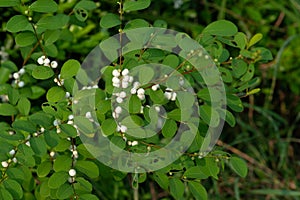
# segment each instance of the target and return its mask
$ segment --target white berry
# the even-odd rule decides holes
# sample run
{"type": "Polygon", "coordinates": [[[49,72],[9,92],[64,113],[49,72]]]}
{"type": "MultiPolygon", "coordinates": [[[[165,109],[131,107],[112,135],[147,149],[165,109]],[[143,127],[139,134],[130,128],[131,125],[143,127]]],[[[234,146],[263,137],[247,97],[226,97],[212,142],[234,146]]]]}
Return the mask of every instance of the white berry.
{"type": "Polygon", "coordinates": [[[115,68],[112,72],[112,75],[115,77],[119,77],[120,76],[120,72],[116,69],[115,68]]]}
{"type": "Polygon", "coordinates": [[[58,63],[56,61],[52,61],[50,65],[53,69],[58,67],[58,63]]]}
{"type": "Polygon", "coordinates": [[[70,169],[69,171],[69,175],[72,177],[74,177],[76,174],[76,170],[74,169],[70,169]]]}
{"type": "Polygon", "coordinates": [[[125,76],[129,74],[129,70],[128,69],[125,69],[122,71],[122,75],[125,76]]]}
{"type": "Polygon", "coordinates": [[[5,168],[9,166],[7,165],[9,165],[7,161],[4,161],[0,163],[3,165],[1,166],[5,168]]]}

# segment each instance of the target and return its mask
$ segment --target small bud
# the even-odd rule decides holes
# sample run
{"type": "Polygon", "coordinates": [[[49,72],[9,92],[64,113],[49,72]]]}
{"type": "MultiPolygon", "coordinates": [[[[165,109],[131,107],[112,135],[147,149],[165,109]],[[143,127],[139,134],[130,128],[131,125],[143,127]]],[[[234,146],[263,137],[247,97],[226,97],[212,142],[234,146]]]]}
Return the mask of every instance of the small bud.
{"type": "Polygon", "coordinates": [[[51,156],[49,157],[54,157],[55,156],[55,152],[53,151],[51,151],[49,155],[51,156]]]}
{"type": "Polygon", "coordinates": [[[15,154],[15,150],[13,149],[9,152],[10,156],[13,156],[15,154]]]}

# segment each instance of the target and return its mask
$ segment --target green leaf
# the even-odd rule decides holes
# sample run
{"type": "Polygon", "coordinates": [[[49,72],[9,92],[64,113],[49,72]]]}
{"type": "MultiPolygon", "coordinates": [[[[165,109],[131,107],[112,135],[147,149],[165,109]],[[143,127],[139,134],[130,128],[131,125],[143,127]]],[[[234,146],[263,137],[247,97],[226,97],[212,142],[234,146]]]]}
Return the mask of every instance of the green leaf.
{"type": "Polygon", "coordinates": [[[30,111],[31,105],[30,101],[26,98],[25,97],[21,97],[19,101],[17,106],[19,111],[20,111],[20,113],[24,115],[28,115],[30,111]]]}
{"type": "Polygon", "coordinates": [[[240,176],[244,178],[247,176],[248,170],[247,164],[243,159],[236,157],[232,157],[231,159],[230,157],[230,162],[229,162],[231,167],[233,170],[234,171],[240,176]]]}
{"type": "Polygon", "coordinates": [[[139,81],[141,84],[142,85],[146,84],[150,82],[154,76],[155,72],[154,71],[151,67],[147,66],[141,66],[143,67],[139,67],[139,81]]]}
{"type": "Polygon", "coordinates": [[[116,15],[111,13],[109,13],[107,14],[101,18],[100,22],[100,26],[103,28],[111,28],[117,26],[121,24],[121,20],[120,20],[119,16],[116,15]]]}
{"type": "Polygon", "coordinates": [[[23,171],[19,168],[15,167],[17,168],[13,168],[11,167],[7,169],[7,174],[10,179],[13,179],[19,182],[20,183],[22,183],[25,179],[25,175],[23,171]]]}
{"type": "Polygon", "coordinates": [[[83,22],[86,20],[87,20],[88,16],[88,11],[82,8],[74,8],[75,17],[80,21],[83,22]]]}
{"type": "Polygon", "coordinates": [[[149,27],[149,22],[145,21],[147,20],[141,19],[134,19],[132,20],[131,20],[125,25],[124,30],[127,30],[136,28],[149,27]]]}
{"type": "Polygon", "coordinates": [[[178,56],[171,54],[167,56],[166,56],[163,61],[162,64],[165,65],[169,66],[170,67],[174,68],[178,67],[180,61],[178,57],[178,56]]]}
{"type": "Polygon", "coordinates": [[[232,75],[236,78],[238,78],[245,74],[247,72],[248,66],[246,62],[244,60],[240,59],[233,59],[232,62],[232,70],[233,68],[232,75]]]}
{"type": "Polygon", "coordinates": [[[49,161],[46,161],[42,162],[42,163],[38,165],[37,170],[37,175],[40,177],[45,177],[49,174],[52,169],[52,163],[49,161]]]}
{"type": "Polygon", "coordinates": [[[226,118],[225,119],[228,124],[232,127],[234,127],[236,123],[236,121],[235,117],[230,111],[226,110],[226,118]]]}
{"type": "Polygon", "coordinates": [[[17,101],[19,100],[20,96],[19,90],[18,90],[14,88],[9,88],[7,92],[8,98],[9,98],[9,102],[13,105],[16,105],[17,101]]]}
{"type": "Polygon", "coordinates": [[[69,21],[70,17],[68,15],[62,14],[58,14],[54,16],[47,16],[40,19],[36,24],[38,28],[44,29],[48,29],[53,30],[63,28],[69,21]]]}
{"type": "Polygon", "coordinates": [[[197,94],[198,97],[205,101],[212,102],[219,102],[221,100],[222,96],[221,92],[218,90],[214,88],[203,88],[205,89],[201,89],[197,94]]]}
{"type": "Polygon", "coordinates": [[[16,15],[9,19],[8,23],[7,21],[6,29],[9,31],[13,33],[26,30],[32,30],[31,24],[30,23],[26,17],[22,15],[16,15]]]}
{"type": "Polygon", "coordinates": [[[47,128],[51,126],[52,126],[53,119],[52,119],[53,117],[52,116],[48,114],[43,112],[44,111],[39,111],[41,112],[37,112],[29,116],[29,121],[30,121],[42,127],[47,128]]]}
{"type": "Polygon", "coordinates": [[[247,45],[247,48],[249,48],[259,42],[263,37],[264,36],[260,33],[255,34],[253,37],[252,37],[247,45]]]}
{"type": "Polygon", "coordinates": [[[39,79],[44,80],[51,78],[54,74],[53,70],[49,67],[45,66],[39,66],[33,69],[35,70],[32,71],[32,75],[35,79],[39,79]]]}
{"type": "Polygon", "coordinates": [[[88,0],[84,0],[79,2],[75,5],[75,8],[81,8],[87,10],[92,10],[97,8],[97,6],[95,2],[88,0]]]}
{"type": "Polygon", "coordinates": [[[15,38],[16,44],[20,46],[21,47],[29,46],[30,45],[36,42],[36,38],[34,34],[32,32],[28,31],[24,32],[22,32],[18,34],[15,38]]]}
{"type": "Polygon", "coordinates": [[[9,191],[1,187],[0,188],[0,199],[7,200],[13,200],[13,196],[9,193],[9,191]]]}
{"type": "Polygon", "coordinates": [[[38,0],[36,1],[29,6],[29,9],[32,11],[46,13],[56,12],[58,8],[58,6],[55,1],[51,0],[38,0]]]}
{"type": "Polygon", "coordinates": [[[238,30],[235,24],[229,21],[225,20],[221,20],[213,22],[206,27],[203,31],[203,33],[205,33],[218,36],[231,36],[235,35],[238,31],[238,30]]]}
{"type": "Polygon", "coordinates": [[[139,0],[135,1],[126,1],[123,6],[124,11],[135,11],[145,9],[149,7],[151,3],[151,1],[149,0],[139,0]]]}
{"type": "Polygon", "coordinates": [[[101,127],[103,134],[105,134],[107,136],[112,134],[116,131],[117,125],[115,121],[116,120],[109,118],[111,119],[106,119],[106,120],[102,122],[101,127]]]}
{"type": "MultiPolygon", "coordinates": [[[[21,199],[23,196],[23,190],[21,186],[17,181],[10,179],[6,179],[3,183],[4,187],[7,189],[14,199],[21,199]]],[[[4,199],[6,199],[5,197],[4,199]]]]}
{"type": "Polygon", "coordinates": [[[169,180],[167,175],[163,173],[159,172],[155,172],[154,175],[154,177],[153,177],[155,181],[159,184],[159,186],[165,190],[167,190],[169,185],[169,180]]]}
{"type": "Polygon", "coordinates": [[[76,182],[78,182],[74,184],[75,191],[80,191],[84,192],[91,193],[93,189],[93,185],[87,180],[81,177],[76,177],[76,182]]]}
{"type": "Polygon", "coordinates": [[[46,99],[50,102],[57,102],[65,98],[65,94],[66,94],[64,90],[60,87],[57,86],[50,88],[47,93],[46,95],[46,99]]]}
{"type": "Polygon", "coordinates": [[[12,116],[17,114],[18,112],[16,108],[10,104],[6,103],[0,103],[0,115],[5,116],[12,116]]]}
{"type": "Polygon", "coordinates": [[[0,7],[9,7],[16,6],[20,4],[20,0],[1,0],[0,3],[0,7]]]}
{"type": "Polygon", "coordinates": [[[45,141],[43,137],[41,136],[39,137],[31,137],[29,141],[30,141],[30,144],[32,149],[35,153],[36,155],[41,157],[45,155],[46,153],[47,155],[47,146],[45,141]]]}
{"type": "Polygon", "coordinates": [[[205,174],[205,172],[201,167],[197,166],[194,166],[189,168],[185,171],[184,175],[185,177],[195,179],[193,178],[198,179],[207,179],[210,175],[210,174],[206,172],[205,174]]]}
{"type": "Polygon", "coordinates": [[[207,198],[207,192],[205,188],[198,182],[193,181],[189,181],[191,182],[188,182],[188,185],[189,189],[193,195],[196,200],[207,200],[208,196],[207,198]]]}
{"type": "Polygon", "coordinates": [[[71,59],[67,61],[63,64],[61,71],[61,78],[66,79],[70,78],[77,75],[78,72],[81,66],[79,62],[77,60],[71,59]]]}
{"type": "Polygon", "coordinates": [[[61,34],[61,31],[59,30],[47,30],[46,32],[45,30],[44,37],[44,41],[46,46],[50,45],[51,44],[52,44],[58,40],[61,34]]]}
{"type": "Polygon", "coordinates": [[[242,112],[244,108],[243,107],[241,99],[237,96],[232,94],[227,94],[227,104],[229,107],[230,108],[234,111],[237,112],[242,112]]]}
{"type": "Polygon", "coordinates": [[[16,120],[12,123],[12,127],[18,130],[27,131],[25,132],[34,133],[38,130],[36,130],[36,125],[31,122],[32,121],[18,119],[16,120]]]}
{"type": "Polygon", "coordinates": [[[136,95],[132,95],[130,98],[129,103],[129,112],[135,114],[136,114],[140,113],[142,105],[141,101],[136,95]]]}
{"type": "Polygon", "coordinates": [[[50,196],[50,189],[48,185],[48,178],[47,180],[41,183],[40,188],[40,195],[44,197],[46,197],[50,196]]]}
{"type": "Polygon", "coordinates": [[[181,180],[178,178],[171,178],[169,181],[170,194],[176,199],[179,199],[183,197],[185,187],[181,180]]]}
{"type": "Polygon", "coordinates": [[[61,171],[65,171],[67,172],[69,171],[72,164],[72,160],[71,156],[61,155],[59,155],[55,160],[53,165],[53,169],[57,172],[61,171]]]}
{"type": "Polygon", "coordinates": [[[167,119],[162,129],[162,133],[164,137],[168,138],[172,138],[176,133],[177,129],[177,123],[172,119],[167,119]]]}
{"type": "Polygon", "coordinates": [[[167,116],[168,118],[173,119],[177,121],[181,121],[181,110],[179,109],[175,109],[171,111],[167,114],[167,116]]]}
{"type": "Polygon", "coordinates": [[[92,194],[82,194],[84,195],[80,195],[79,200],[99,200],[98,197],[92,194]]]}
{"type": "Polygon", "coordinates": [[[212,127],[217,127],[219,125],[220,121],[220,117],[218,113],[214,108],[210,106],[205,104],[205,105],[200,106],[200,116],[206,124],[207,124],[212,127]]]}
{"type": "Polygon", "coordinates": [[[68,137],[72,137],[73,138],[77,136],[77,132],[76,128],[72,125],[68,124],[61,124],[60,127],[63,133],[65,133],[68,137]]]}
{"type": "Polygon", "coordinates": [[[99,169],[98,167],[94,162],[90,161],[80,161],[82,160],[78,161],[77,162],[75,166],[75,167],[77,170],[91,178],[97,178],[99,175],[99,169]]]}
{"type": "Polygon", "coordinates": [[[50,189],[56,189],[58,188],[66,182],[69,176],[67,172],[66,172],[60,171],[62,172],[56,172],[50,177],[48,181],[48,185],[50,189]]]}
{"type": "Polygon", "coordinates": [[[60,199],[70,199],[70,198],[73,194],[73,190],[72,186],[68,183],[65,183],[59,187],[56,193],[57,198],[60,199]]]}
{"type": "Polygon", "coordinates": [[[234,37],[234,42],[236,43],[237,47],[241,49],[241,50],[245,48],[247,44],[247,37],[244,33],[240,32],[238,32],[234,37]]]}

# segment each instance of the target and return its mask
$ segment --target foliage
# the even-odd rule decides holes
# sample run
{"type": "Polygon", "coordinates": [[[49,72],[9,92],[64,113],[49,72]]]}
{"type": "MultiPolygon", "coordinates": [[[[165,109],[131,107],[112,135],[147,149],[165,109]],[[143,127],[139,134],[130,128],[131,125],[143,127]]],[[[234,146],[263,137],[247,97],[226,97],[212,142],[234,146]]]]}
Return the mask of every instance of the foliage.
{"type": "MultiPolygon", "coordinates": [[[[167,15],[174,12],[166,12],[160,17],[154,13],[155,20],[146,12],[154,12],[159,4],[146,0],[117,2],[105,2],[101,5],[88,0],[78,1],[64,1],[40,0],[34,1],[2,0],[0,4],[1,8],[4,31],[3,44],[5,51],[1,51],[0,84],[0,94],[2,98],[0,105],[0,135],[1,139],[0,152],[1,166],[0,185],[0,196],[6,199],[92,199],[130,199],[132,195],[125,179],[129,180],[135,194],[138,189],[141,199],[150,199],[150,191],[138,186],[153,182],[163,190],[168,191],[167,195],[177,199],[206,199],[211,188],[209,183],[219,179],[219,174],[226,164],[241,177],[246,177],[248,171],[244,160],[217,149],[204,156],[199,150],[203,143],[205,130],[214,122],[216,126],[224,119],[233,128],[238,118],[232,113],[244,111],[244,107],[240,98],[250,96],[258,92],[261,79],[257,75],[257,65],[272,60],[272,54],[268,49],[256,45],[266,33],[265,29],[251,37],[252,30],[243,28],[244,33],[232,22],[222,19],[224,7],[220,10],[220,20],[213,21],[207,18],[203,22],[206,26],[192,24],[189,28],[184,22],[176,20],[181,10],[185,10],[184,16],[189,21],[196,16],[188,7],[187,0],[173,18],[167,15]],[[197,95],[197,100],[200,104],[200,126],[195,139],[187,151],[175,162],[158,171],[136,174],[123,173],[102,164],[86,148],[78,135],[84,133],[93,133],[92,114],[83,110],[84,117],[74,115],[73,105],[77,82],[87,82],[86,76],[80,77],[80,63],[99,42],[118,32],[149,26],[169,28],[174,28],[190,33],[207,51],[219,70],[226,87],[226,97],[228,109],[215,109],[210,105],[224,93],[209,90],[190,64],[181,57],[170,52],[147,48],[137,52],[125,54],[121,63],[116,59],[104,70],[104,83],[94,84],[95,88],[85,89],[95,89],[98,101],[96,116],[105,135],[120,148],[145,153],[165,144],[175,133],[182,118],[177,116],[180,109],[179,100],[173,101],[163,100],[167,89],[163,87],[155,90],[146,85],[143,92],[131,96],[129,111],[135,122],[128,121],[127,127],[118,126],[114,121],[117,110],[112,110],[108,99],[112,98],[114,89],[113,84],[114,69],[119,69],[119,73],[129,68],[129,75],[136,66],[154,62],[177,68],[179,73],[189,80],[197,95]],[[158,136],[147,140],[132,138],[126,135],[126,129],[131,125],[135,126],[151,122],[151,110],[147,108],[148,103],[144,98],[161,105],[168,107],[167,120],[158,136]],[[140,112],[141,105],[146,109],[140,112]]],[[[258,21],[262,18],[256,10],[245,8],[253,21],[258,21]]],[[[142,83],[148,83],[149,76],[141,74],[138,79],[142,83]]],[[[152,69],[145,74],[155,74],[152,69]]],[[[109,46],[113,51],[118,47],[109,46]]],[[[234,10],[239,14],[243,10],[234,10]]]]}

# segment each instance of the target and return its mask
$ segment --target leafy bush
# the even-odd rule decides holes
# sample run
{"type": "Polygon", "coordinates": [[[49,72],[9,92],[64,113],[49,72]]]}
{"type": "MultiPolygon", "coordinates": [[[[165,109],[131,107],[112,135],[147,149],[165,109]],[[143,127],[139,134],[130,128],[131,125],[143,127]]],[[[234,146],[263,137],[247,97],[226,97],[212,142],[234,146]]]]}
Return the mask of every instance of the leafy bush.
{"type": "MultiPolygon", "coordinates": [[[[150,192],[138,186],[150,181],[176,199],[207,199],[207,192],[209,185],[205,185],[210,178],[216,179],[226,163],[235,172],[242,177],[247,176],[247,168],[244,160],[217,149],[210,149],[217,142],[219,130],[225,120],[232,128],[237,123],[233,112],[243,112],[242,98],[258,92],[260,79],[254,75],[257,63],[272,60],[272,54],[268,49],[256,46],[263,36],[259,33],[248,39],[245,33],[239,32],[237,26],[230,21],[220,20],[210,23],[193,40],[185,33],[167,30],[168,23],[160,19],[149,21],[135,17],[139,13],[150,6],[150,0],[128,1],[115,3],[115,8],[119,8],[119,14],[102,11],[100,5],[89,0],[77,1],[59,1],[47,0],[27,1],[11,0],[0,2],[2,12],[4,43],[1,51],[0,86],[1,101],[0,106],[0,135],[1,139],[0,152],[1,165],[0,184],[0,199],[129,199],[133,195],[126,189],[132,186],[134,199],[150,199],[150,192]],[[140,167],[122,163],[132,159],[120,152],[131,152],[144,155],[155,152],[172,142],[174,136],[181,146],[174,146],[180,156],[173,162],[156,170],[150,170],[145,162],[146,170],[140,167]],[[163,120],[159,130],[154,134],[138,127],[145,126],[158,126],[158,120],[163,120]],[[111,157],[108,151],[125,157],[111,157]],[[144,138],[138,134],[144,134],[152,137],[144,138]],[[120,171],[111,165],[126,169],[120,171]],[[123,118],[121,112],[128,115],[123,118]],[[190,59],[197,54],[197,59],[190,59]],[[127,185],[126,178],[132,185],[127,185]],[[162,65],[170,67],[162,69],[162,65]]],[[[153,162],[164,162],[158,157],[153,162]]],[[[164,158],[169,158],[167,152],[164,158]]]]}

